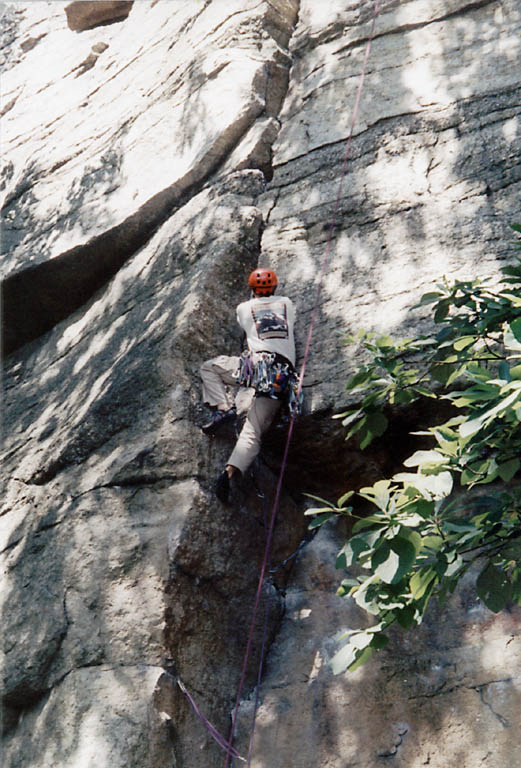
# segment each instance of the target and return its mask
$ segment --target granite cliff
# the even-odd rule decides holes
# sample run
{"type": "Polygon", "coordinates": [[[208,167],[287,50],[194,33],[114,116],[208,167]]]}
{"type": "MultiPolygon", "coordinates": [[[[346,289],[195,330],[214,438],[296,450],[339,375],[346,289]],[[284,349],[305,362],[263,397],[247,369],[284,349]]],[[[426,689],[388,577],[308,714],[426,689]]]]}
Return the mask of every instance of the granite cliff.
{"type": "MultiPolygon", "coordinates": [[[[265,539],[266,507],[274,493],[285,430],[272,429],[262,456],[234,491],[233,504],[224,508],[212,494],[212,481],[233,443],[233,433],[209,440],[201,432],[199,363],[216,353],[235,353],[240,341],[232,307],[244,298],[245,276],[259,263],[276,268],[283,290],[298,303],[300,357],[315,297],[374,4],[366,0],[137,0],[133,2],[19,2],[3,2],[1,32],[3,407],[2,509],[3,763],[6,768],[193,768],[221,766],[225,761],[168,672],[175,670],[217,729],[228,732],[265,539]]],[[[429,323],[414,303],[441,276],[494,275],[511,255],[509,225],[519,215],[521,110],[521,10],[516,0],[382,0],[306,376],[304,413],[296,428],[275,536],[273,564],[280,565],[302,545],[297,556],[273,573],[263,593],[270,601],[269,646],[251,765],[258,768],[503,767],[519,760],[521,613],[517,607],[496,616],[476,602],[465,583],[442,615],[434,606],[426,624],[414,634],[398,633],[373,663],[351,675],[334,677],[327,665],[343,629],[366,619],[334,593],[339,579],[333,561],[345,531],[331,526],[306,542],[305,490],[332,497],[395,468],[410,446],[409,430],[425,417],[418,411],[396,413],[390,434],[368,453],[345,441],[331,415],[345,404],[344,384],[358,359],[341,341],[343,334],[364,327],[405,335],[429,323]]],[[[240,714],[236,748],[246,754],[256,672],[252,661],[240,714]]],[[[260,647],[261,626],[255,634],[253,660],[260,647]]]]}

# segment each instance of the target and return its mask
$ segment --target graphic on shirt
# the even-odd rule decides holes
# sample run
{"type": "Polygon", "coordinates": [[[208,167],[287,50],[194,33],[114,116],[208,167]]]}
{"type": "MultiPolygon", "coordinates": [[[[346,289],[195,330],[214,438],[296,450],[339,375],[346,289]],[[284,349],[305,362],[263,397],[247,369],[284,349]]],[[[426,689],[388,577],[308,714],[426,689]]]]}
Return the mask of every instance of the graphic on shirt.
{"type": "Polygon", "coordinates": [[[251,310],[259,339],[263,340],[270,339],[287,339],[289,335],[288,329],[287,310],[286,304],[282,303],[277,305],[275,304],[257,308],[251,310]]]}

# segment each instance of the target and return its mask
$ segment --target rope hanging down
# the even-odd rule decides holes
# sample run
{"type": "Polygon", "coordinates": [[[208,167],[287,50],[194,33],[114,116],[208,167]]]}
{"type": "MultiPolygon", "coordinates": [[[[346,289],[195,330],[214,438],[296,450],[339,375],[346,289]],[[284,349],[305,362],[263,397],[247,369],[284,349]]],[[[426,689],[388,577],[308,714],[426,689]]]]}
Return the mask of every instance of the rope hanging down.
{"type": "MultiPolygon", "coordinates": [[[[352,115],[351,125],[342,164],[339,185],[332,218],[329,228],[328,238],[307,338],[298,384],[297,398],[302,391],[303,381],[309,356],[314,327],[319,306],[324,278],[327,270],[333,236],[337,221],[338,209],[342,194],[344,178],[360,103],[361,96],[379,8],[379,0],[375,0],[370,33],[367,41],[364,59],[352,115]]],[[[238,711],[242,695],[260,601],[264,581],[270,558],[274,527],[279,506],[281,492],[295,420],[294,413],[290,419],[284,452],[271,514],[265,549],[252,615],[240,681],[238,687],[230,734],[226,749],[226,759],[224,768],[228,768],[231,759],[235,757],[232,745],[235,735],[238,711]]],[[[258,706],[258,696],[254,708],[247,763],[250,767],[256,714],[258,706]]],[[[264,660],[262,652],[259,667],[259,679],[264,660]]]]}

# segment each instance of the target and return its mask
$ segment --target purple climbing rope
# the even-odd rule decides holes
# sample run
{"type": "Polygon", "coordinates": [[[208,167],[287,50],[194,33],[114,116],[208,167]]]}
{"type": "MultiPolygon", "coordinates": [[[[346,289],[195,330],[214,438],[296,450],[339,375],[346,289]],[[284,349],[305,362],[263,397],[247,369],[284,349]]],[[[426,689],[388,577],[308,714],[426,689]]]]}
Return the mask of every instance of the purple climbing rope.
{"type": "MultiPolygon", "coordinates": [[[[336,224],[339,205],[341,198],[347,162],[350,154],[351,144],[359,108],[364,81],[379,8],[379,0],[375,0],[371,28],[366,46],[364,59],[352,116],[351,124],[342,163],[339,186],[332,217],[313,310],[310,322],[297,389],[297,399],[302,391],[303,382],[311,347],[311,343],[322,291],[322,287],[329,261],[332,240],[336,224]]],[[[295,415],[291,414],[284,452],[271,514],[264,555],[249,630],[247,643],[229,737],[227,742],[225,768],[229,767],[230,760],[234,758],[232,745],[234,740],[238,713],[250,654],[263,585],[270,557],[274,528],[279,505],[283,478],[285,473],[295,420],[295,415]]],[[[252,747],[258,703],[257,695],[254,710],[247,764],[251,764],[252,747]]],[[[264,640],[260,663],[261,671],[263,664],[264,640]]],[[[266,634],[267,619],[265,620],[264,638],[266,634]]]]}
{"type": "Polygon", "coordinates": [[[188,691],[186,687],[178,677],[176,681],[179,687],[187,699],[197,717],[201,720],[206,729],[222,750],[223,750],[231,757],[246,763],[246,759],[241,756],[232,746],[231,749],[225,738],[202,713],[194,699],[188,691]]]}

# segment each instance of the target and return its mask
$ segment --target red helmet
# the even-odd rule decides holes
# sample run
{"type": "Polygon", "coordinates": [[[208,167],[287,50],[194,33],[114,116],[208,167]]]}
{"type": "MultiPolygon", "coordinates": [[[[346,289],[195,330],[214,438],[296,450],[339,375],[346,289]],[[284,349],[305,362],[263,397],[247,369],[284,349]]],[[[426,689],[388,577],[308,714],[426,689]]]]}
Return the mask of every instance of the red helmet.
{"type": "Polygon", "coordinates": [[[276,275],[274,271],[266,268],[259,268],[250,273],[248,283],[249,287],[258,295],[271,295],[274,291],[278,283],[276,275]]]}

